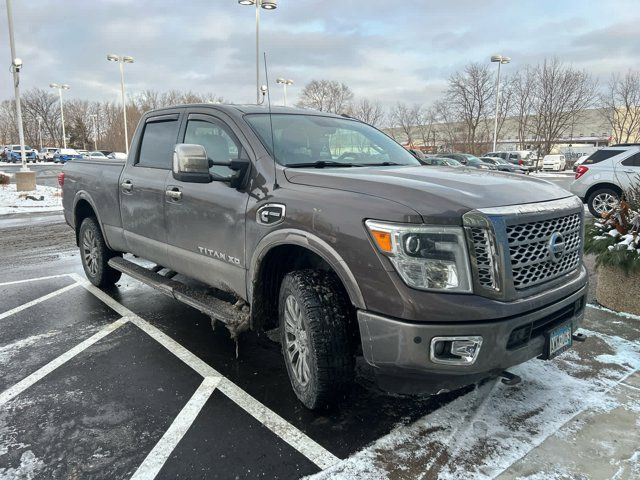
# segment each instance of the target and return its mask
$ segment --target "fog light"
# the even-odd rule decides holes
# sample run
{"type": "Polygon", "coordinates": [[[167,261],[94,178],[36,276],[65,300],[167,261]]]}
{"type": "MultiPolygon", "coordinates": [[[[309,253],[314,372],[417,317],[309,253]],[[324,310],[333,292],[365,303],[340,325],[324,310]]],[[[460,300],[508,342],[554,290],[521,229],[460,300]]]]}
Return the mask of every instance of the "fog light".
{"type": "Polygon", "coordinates": [[[431,339],[430,354],[430,359],[433,363],[453,365],[472,365],[477,359],[482,343],[482,336],[457,336],[455,337],[435,337],[431,339]]]}

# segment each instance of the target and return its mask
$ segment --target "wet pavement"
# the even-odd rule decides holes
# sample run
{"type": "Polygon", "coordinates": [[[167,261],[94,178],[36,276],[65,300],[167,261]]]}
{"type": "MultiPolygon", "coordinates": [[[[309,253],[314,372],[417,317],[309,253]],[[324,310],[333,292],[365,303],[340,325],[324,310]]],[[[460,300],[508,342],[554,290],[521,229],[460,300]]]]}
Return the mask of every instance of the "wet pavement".
{"type": "MultiPolygon", "coordinates": [[[[0,219],[0,478],[189,478],[298,478],[328,469],[324,478],[446,478],[443,472],[454,471],[461,478],[492,478],[483,474],[483,463],[494,462],[496,454],[488,450],[456,459],[463,447],[439,456],[438,468],[429,467],[428,449],[444,441],[442,419],[481,419],[474,405],[498,405],[527,391],[474,387],[437,397],[405,397],[385,395],[375,387],[369,371],[360,363],[356,383],[334,410],[311,412],[300,405],[290,388],[279,345],[264,335],[247,334],[240,342],[238,359],[235,355],[235,345],[223,327],[212,331],[209,318],[125,276],[113,290],[99,291],[85,281],[71,230],[54,215],[0,219]],[[390,436],[405,439],[400,444],[388,440],[390,436]]],[[[595,355],[612,355],[611,337],[638,342],[638,327],[604,310],[588,308],[586,326],[600,336],[593,342],[579,347],[580,359],[568,358],[579,366],[595,355]]],[[[528,421],[528,407],[546,412],[551,403],[534,388],[520,419],[512,439],[502,439],[515,445],[528,421]]],[[[589,363],[591,370],[612,372],[611,379],[632,371],[637,352],[633,351],[627,365],[589,363]]],[[[534,378],[538,364],[551,369],[565,361],[526,363],[523,385],[546,385],[544,378],[534,378]]],[[[534,450],[537,444],[523,442],[523,449],[534,450]]],[[[578,378],[584,370],[569,371],[578,378]]]]}

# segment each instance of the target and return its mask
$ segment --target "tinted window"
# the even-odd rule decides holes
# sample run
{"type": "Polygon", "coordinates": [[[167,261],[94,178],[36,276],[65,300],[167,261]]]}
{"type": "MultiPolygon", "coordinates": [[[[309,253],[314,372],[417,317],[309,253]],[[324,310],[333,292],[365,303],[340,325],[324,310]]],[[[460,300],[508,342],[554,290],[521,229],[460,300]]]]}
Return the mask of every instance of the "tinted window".
{"type": "Polygon", "coordinates": [[[153,122],[149,122],[145,125],[140,152],[137,164],[141,166],[166,169],[171,169],[173,151],[177,140],[178,128],[179,124],[177,120],[172,120],[153,122]]]}
{"type": "Polygon", "coordinates": [[[621,164],[627,166],[640,167],[640,152],[639,152],[626,159],[621,164]]]}
{"type": "Polygon", "coordinates": [[[621,153],[622,153],[622,150],[607,150],[603,149],[595,152],[588,157],[583,163],[583,165],[596,164],[621,153]]]}
{"type": "MultiPolygon", "coordinates": [[[[227,162],[233,159],[238,159],[240,154],[241,147],[237,139],[221,124],[215,121],[189,120],[186,128],[184,143],[202,145],[205,149],[209,159],[216,162],[227,162]]],[[[231,176],[235,173],[227,167],[221,166],[214,166],[210,168],[210,174],[222,177],[227,177],[231,176]]]]}

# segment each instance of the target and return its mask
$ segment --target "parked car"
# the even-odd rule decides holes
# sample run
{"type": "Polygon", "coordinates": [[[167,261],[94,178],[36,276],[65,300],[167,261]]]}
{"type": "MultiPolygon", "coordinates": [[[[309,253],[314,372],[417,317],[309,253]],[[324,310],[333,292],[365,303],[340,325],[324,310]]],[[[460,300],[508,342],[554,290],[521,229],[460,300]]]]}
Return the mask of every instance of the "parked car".
{"type": "Polygon", "coordinates": [[[107,156],[108,158],[118,160],[126,160],[127,158],[127,154],[122,152],[110,152],[107,156]]]}
{"type": "Polygon", "coordinates": [[[58,148],[54,147],[44,147],[43,150],[38,153],[38,159],[41,161],[53,161],[54,155],[58,148]]]}
{"type": "Polygon", "coordinates": [[[515,150],[513,151],[505,151],[489,152],[482,156],[487,157],[497,157],[505,160],[512,164],[517,165],[529,171],[534,171],[537,167],[537,158],[534,152],[527,150],[515,150]]]}
{"type": "Polygon", "coordinates": [[[543,156],[543,171],[564,171],[566,168],[566,159],[564,155],[560,154],[551,154],[543,156]]]}
{"type": "Polygon", "coordinates": [[[108,157],[112,152],[111,150],[99,150],[102,154],[108,157]]]}
{"type": "Polygon", "coordinates": [[[503,159],[498,157],[480,157],[480,160],[484,162],[496,166],[497,170],[512,173],[520,173],[524,174],[527,173],[527,170],[521,166],[510,163],[503,159]]]}
{"type": "Polygon", "coordinates": [[[83,157],[83,158],[88,157],[89,151],[85,149],[76,149],[76,152],[83,157]]]}
{"type": "Polygon", "coordinates": [[[434,156],[430,156],[425,159],[425,164],[435,166],[463,167],[465,166],[458,161],[454,159],[434,156]]]}
{"type": "Polygon", "coordinates": [[[448,153],[444,154],[438,154],[437,157],[450,158],[456,160],[463,165],[468,167],[486,170],[497,170],[496,166],[482,162],[479,158],[469,154],[453,153],[448,153]]]}
{"type": "MultiPolygon", "coordinates": [[[[21,145],[14,144],[9,146],[7,161],[10,163],[20,163],[22,160],[22,150],[21,145]]],[[[36,163],[37,160],[36,151],[29,146],[25,144],[25,149],[26,161],[27,163],[31,162],[36,163]]]]}
{"type": "Polygon", "coordinates": [[[575,161],[575,162],[573,166],[573,171],[575,172],[580,165],[589,157],[589,154],[585,154],[581,156],[575,161]]]}
{"type": "Polygon", "coordinates": [[[53,159],[54,163],[65,163],[69,161],[75,159],[79,159],[83,157],[74,149],[68,149],[62,149],[58,149],[54,154],[53,159]]]}
{"type": "Polygon", "coordinates": [[[583,200],[587,205],[591,214],[598,218],[604,213],[611,211],[620,199],[623,191],[630,187],[632,183],[640,181],[640,144],[620,144],[598,150],[587,157],[577,169],[575,174],[575,178],[570,187],[570,191],[583,200]]]}
{"type": "Polygon", "coordinates": [[[277,330],[291,386],[302,403],[312,409],[343,400],[342,391],[352,383],[357,354],[374,367],[379,384],[390,391],[434,393],[473,383],[487,377],[503,375],[518,379],[504,370],[533,358],[553,358],[571,347],[573,334],[583,320],[589,280],[582,262],[584,209],[579,199],[553,183],[521,175],[487,175],[474,169],[427,168],[387,135],[360,121],[326,113],[275,107],[272,115],[260,106],[201,104],[147,111],[141,118],[126,161],[68,162],[61,175],[65,220],[74,228],[85,275],[94,286],[113,288],[123,272],[225,324],[234,340],[245,330],[277,330]],[[183,283],[177,273],[203,283],[207,288],[183,283]],[[136,259],[146,259],[158,267],[150,268],[136,259]]]}
{"type": "Polygon", "coordinates": [[[90,151],[86,156],[86,158],[93,159],[107,159],[107,156],[100,151],[90,151]]]}

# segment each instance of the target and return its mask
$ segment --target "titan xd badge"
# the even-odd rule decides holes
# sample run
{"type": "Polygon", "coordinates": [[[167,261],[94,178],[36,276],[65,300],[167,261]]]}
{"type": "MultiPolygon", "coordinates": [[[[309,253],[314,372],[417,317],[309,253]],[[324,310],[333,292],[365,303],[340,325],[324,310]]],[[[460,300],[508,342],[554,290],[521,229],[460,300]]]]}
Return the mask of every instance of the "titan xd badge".
{"type": "Polygon", "coordinates": [[[282,204],[269,203],[264,205],[257,210],[257,223],[270,226],[275,225],[280,223],[284,220],[286,211],[286,206],[282,204]]]}

